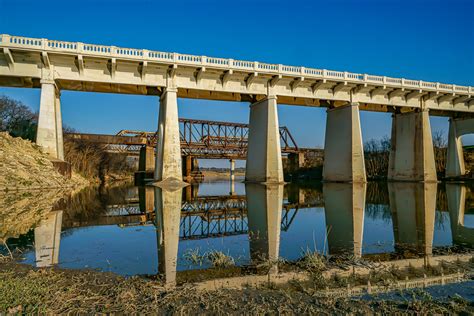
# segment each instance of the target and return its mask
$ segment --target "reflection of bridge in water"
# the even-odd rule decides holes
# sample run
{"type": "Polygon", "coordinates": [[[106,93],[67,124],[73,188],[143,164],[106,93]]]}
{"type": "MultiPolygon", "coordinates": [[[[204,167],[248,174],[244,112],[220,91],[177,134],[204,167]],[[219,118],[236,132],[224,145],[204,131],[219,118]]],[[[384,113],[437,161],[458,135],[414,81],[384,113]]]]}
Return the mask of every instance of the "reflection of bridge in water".
{"type": "MultiPolygon", "coordinates": [[[[366,184],[344,184],[330,183],[323,186],[323,194],[316,194],[315,198],[297,203],[284,202],[282,186],[267,186],[246,184],[246,196],[204,197],[194,198],[183,202],[183,193],[179,190],[171,192],[152,187],[141,188],[139,201],[134,197],[125,204],[109,204],[106,210],[91,220],[78,221],[62,216],[63,211],[55,211],[35,229],[35,245],[38,265],[45,266],[58,262],[60,236],[59,232],[68,228],[101,225],[156,225],[158,243],[159,272],[164,274],[170,283],[175,279],[179,241],[196,238],[204,238],[242,234],[248,235],[251,264],[267,259],[275,259],[279,257],[281,232],[290,229],[301,208],[323,206],[323,196],[328,255],[344,254],[360,258],[363,254],[362,250],[366,201],[366,184]]],[[[364,258],[376,258],[384,260],[408,256],[429,258],[433,256],[433,244],[435,224],[437,185],[432,183],[392,183],[388,185],[390,213],[393,227],[395,254],[390,253],[379,255],[365,254],[364,258]]],[[[465,226],[464,221],[466,198],[466,187],[458,185],[447,185],[447,198],[453,245],[474,247],[474,238],[473,229],[465,226]]]]}
{"type": "MultiPolygon", "coordinates": [[[[248,234],[248,216],[247,201],[245,195],[225,195],[221,196],[210,196],[196,197],[190,200],[184,200],[181,207],[180,238],[184,240],[189,239],[197,239],[248,234]]],[[[63,224],[63,228],[110,225],[128,226],[145,225],[156,225],[156,217],[153,187],[140,187],[139,192],[141,200],[136,199],[129,199],[127,203],[107,205],[105,212],[99,216],[89,220],[70,222],[66,220],[63,224]]],[[[308,202],[285,202],[282,206],[283,212],[281,222],[281,229],[287,232],[299,209],[322,206],[323,202],[318,199],[308,202]]]]}

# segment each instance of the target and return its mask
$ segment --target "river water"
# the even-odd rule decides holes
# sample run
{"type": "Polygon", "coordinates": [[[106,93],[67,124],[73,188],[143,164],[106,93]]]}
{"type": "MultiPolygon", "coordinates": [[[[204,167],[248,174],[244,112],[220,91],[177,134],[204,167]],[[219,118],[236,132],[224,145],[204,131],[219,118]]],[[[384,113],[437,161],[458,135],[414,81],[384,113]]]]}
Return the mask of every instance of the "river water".
{"type": "MultiPolygon", "coordinates": [[[[31,227],[23,227],[20,231],[13,226],[21,224],[12,219],[3,221],[3,237],[11,250],[22,249],[23,263],[39,267],[55,265],[70,269],[95,269],[125,275],[165,275],[165,279],[172,281],[183,271],[201,271],[211,266],[205,255],[217,251],[231,257],[237,266],[244,267],[263,260],[280,258],[291,261],[301,258],[306,251],[316,251],[329,256],[344,254],[353,258],[369,258],[383,260],[442,255],[448,249],[464,250],[474,247],[474,188],[461,184],[383,183],[354,184],[322,183],[294,184],[268,186],[238,182],[216,181],[190,185],[184,189],[167,190],[151,186],[137,187],[130,184],[89,188],[72,197],[63,198],[52,206],[40,219],[31,221],[31,227]],[[13,230],[22,233],[14,235],[13,230]]],[[[24,208],[39,196],[25,194],[19,203],[9,203],[9,207],[24,208]]],[[[23,219],[21,225],[28,225],[23,219]]]]}

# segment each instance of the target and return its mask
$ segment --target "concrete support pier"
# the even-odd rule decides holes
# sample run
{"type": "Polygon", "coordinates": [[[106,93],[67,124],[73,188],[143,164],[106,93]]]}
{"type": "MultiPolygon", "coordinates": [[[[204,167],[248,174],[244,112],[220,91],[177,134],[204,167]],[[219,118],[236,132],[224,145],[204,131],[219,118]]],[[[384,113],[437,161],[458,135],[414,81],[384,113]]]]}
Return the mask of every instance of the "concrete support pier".
{"type": "MultiPolygon", "coordinates": [[[[279,257],[280,237],[283,195],[283,185],[266,185],[251,183],[246,183],[246,194],[248,213],[248,224],[250,244],[250,255],[253,263],[257,263],[265,261],[275,262],[279,257]]],[[[273,272],[275,267],[271,268],[273,272]]]]}
{"type": "Polygon", "coordinates": [[[446,177],[460,177],[465,175],[466,173],[465,163],[463,153],[463,147],[462,143],[461,136],[467,134],[474,133],[474,118],[468,119],[457,119],[451,118],[449,122],[448,148],[447,153],[446,173],[446,177]]]}
{"type": "Polygon", "coordinates": [[[182,192],[182,188],[176,188],[172,190],[155,187],[155,202],[157,234],[158,256],[158,272],[163,275],[165,286],[170,287],[174,287],[176,283],[176,274],[178,250],[180,221],[181,217],[182,192]]]}
{"type": "Polygon", "coordinates": [[[235,169],[235,160],[231,159],[229,160],[230,164],[230,184],[230,188],[229,193],[230,195],[234,195],[235,193],[235,177],[234,173],[235,169]]]}
{"type": "Polygon", "coordinates": [[[155,153],[155,148],[154,148],[150,146],[143,146],[140,148],[139,159],[139,166],[138,170],[144,172],[153,172],[155,168],[155,160],[156,162],[155,153]]]}
{"type": "Polygon", "coordinates": [[[179,124],[178,119],[177,90],[176,88],[166,88],[166,89],[161,96],[160,101],[157,148],[155,174],[154,175],[154,180],[158,182],[170,182],[177,181],[182,182],[182,164],[180,144],[179,124]]]}
{"type": "Polygon", "coordinates": [[[64,160],[63,132],[62,127],[62,121],[60,101],[60,94],[54,82],[55,81],[45,81],[41,83],[40,112],[39,110],[38,126],[36,138],[36,143],[54,158],[64,160]]]}
{"type": "Polygon", "coordinates": [[[323,178],[325,181],[338,182],[366,182],[366,178],[364,157],[358,103],[354,103],[327,110],[327,119],[325,139],[325,146],[323,172],[323,178]]]}
{"type": "Polygon", "coordinates": [[[331,254],[353,254],[357,259],[362,256],[363,233],[364,227],[364,217],[366,194],[366,183],[324,183],[323,188],[323,193],[325,204],[325,214],[327,230],[327,237],[329,252],[331,254]]]}
{"type": "Polygon", "coordinates": [[[437,183],[413,183],[391,182],[388,184],[390,208],[392,213],[392,217],[396,250],[402,253],[409,251],[417,254],[430,255],[432,254],[435,218],[437,187],[437,183]]]}
{"type": "Polygon", "coordinates": [[[423,111],[400,114],[394,114],[392,122],[391,145],[391,149],[389,161],[388,179],[395,181],[423,181],[428,182],[437,181],[437,177],[436,170],[432,138],[428,111],[424,110],[423,111]]]}
{"type": "Polygon", "coordinates": [[[296,153],[292,153],[288,155],[288,171],[292,173],[297,171],[304,167],[305,163],[305,153],[303,152],[300,152],[296,153]]]}
{"type": "Polygon", "coordinates": [[[35,251],[36,265],[38,268],[43,267],[48,267],[58,263],[59,261],[60,239],[61,239],[62,219],[63,211],[51,211],[39,224],[34,230],[35,251]]]}
{"type": "Polygon", "coordinates": [[[255,103],[250,106],[249,134],[248,141],[248,150],[247,155],[245,180],[249,182],[272,183],[284,183],[281,153],[279,125],[278,121],[277,104],[277,100],[276,96],[268,96],[267,98],[255,103]]]}
{"type": "Polygon", "coordinates": [[[446,191],[448,203],[448,208],[450,219],[452,239],[454,244],[473,247],[474,245],[474,228],[465,225],[464,220],[466,209],[466,186],[458,184],[454,184],[446,183],[446,191]]]}

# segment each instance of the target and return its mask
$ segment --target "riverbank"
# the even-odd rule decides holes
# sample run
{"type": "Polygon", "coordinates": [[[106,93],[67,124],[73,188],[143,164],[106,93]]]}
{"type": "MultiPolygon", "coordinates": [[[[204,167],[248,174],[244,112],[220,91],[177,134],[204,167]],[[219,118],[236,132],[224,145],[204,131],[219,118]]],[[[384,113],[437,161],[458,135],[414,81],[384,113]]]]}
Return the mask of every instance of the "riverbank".
{"type": "MultiPolygon", "coordinates": [[[[204,176],[205,181],[218,180],[229,180],[230,176],[230,171],[228,170],[217,170],[219,171],[213,170],[203,170],[201,171],[204,176]]],[[[234,172],[235,180],[244,179],[245,175],[245,171],[243,170],[237,170],[235,171],[234,172]]]]}
{"type": "Polygon", "coordinates": [[[13,137],[5,132],[0,132],[0,169],[0,191],[31,190],[41,189],[72,188],[83,187],[89,184],[87,180],[78,174],[72,173],[71,179],[60,174],[54,166],[50,156],[42,151],[39,146],[27,140],[17,137],[13,137]]]}
{"type": "MultiPolygon", "coordinates": [[[[345,297],[329,296],[321,297],[316,277],[313,286],[297,282],[290,283],[284,288],[271,283],[256,287],[248,286],[238,290],[229,288],[213,290],[199,289],[192,284],[169,289],[159,280],[154,280],[138,277],[126,278],[113,274],[87,270],[66,270],[54,268],[37,269],[21,264],[9,262],[0,265],[0,313],[112,313],[116,312],[131,313],[152,313],[185,314],[207,313],[212,314],[262,314],[273,313],[296,314],[321,313],[326,314],[343,313],[360,314],[375,313],[431,313],[438,314],[467,312],[474,313],[474,307],[471,302],[459,296],[446,297],[446,299],[435,299],[425,290],[407,290],[407,298],[402,299],[395,296],[390,299],[378,300],[376,295],[369,297],[345,297]]],[[[471,291],[474,296],[474,289],[471,285],[471,291]]]]}

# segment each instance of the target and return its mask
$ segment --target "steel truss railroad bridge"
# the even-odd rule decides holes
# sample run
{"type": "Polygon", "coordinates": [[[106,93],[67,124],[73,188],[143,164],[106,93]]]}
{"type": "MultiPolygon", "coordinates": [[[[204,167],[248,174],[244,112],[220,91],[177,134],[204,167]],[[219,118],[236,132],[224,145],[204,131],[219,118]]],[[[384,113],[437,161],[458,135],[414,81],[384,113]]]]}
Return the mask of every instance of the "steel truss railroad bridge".
{"type": "MultiPolygon", "coordinates": [[[[248,142],[249,128],[248,124],[239,123],[189,119],[179,118],[180,128],[180,135],[182,156],[191,156],[195,158],[218,159],[246,159],[248,142]]],[[[158,137],[157,132],[151,132],[127,130],[122,130],[115,135],[75,133],[69,133],[65,134],[66,139],[73,139],[102,144],[106,146],[108,152],[115,153],[121,153],[131,155],[138,155],[143,146],[156,147],[158,137]]],[[[282,126],[280,129],[280,140],[282,153],[288,155],[289,154],[306,153],[314,152],[314,149],[304,148],[299,147],[287,127],[282,126]]]]}

